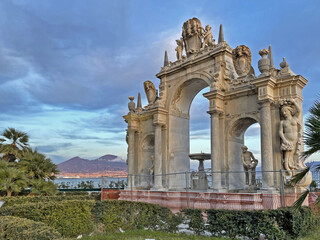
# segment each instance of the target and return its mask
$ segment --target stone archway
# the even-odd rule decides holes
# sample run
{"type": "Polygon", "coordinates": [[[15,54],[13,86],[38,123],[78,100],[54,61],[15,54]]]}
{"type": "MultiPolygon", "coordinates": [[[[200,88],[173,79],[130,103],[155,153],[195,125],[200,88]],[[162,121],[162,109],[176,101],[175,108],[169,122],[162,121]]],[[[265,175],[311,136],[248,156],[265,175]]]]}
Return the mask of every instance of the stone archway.
{"type": "MultiPolygon", "coordinates": [[[[169,161],[167,163],[167,167],[168,173],[175,173],[190,172],[190,161],[189,157],[190,151],[190,108],[193,100],[196,95],[203,89],[209,86],[208,82],[202,79],[198,78],[192,78],[194,79],[189,79],[179,84],[173,92],[172,97],[168,99],[169,103],[168,123],[168,137],[169,141],[168,148],[169,161]]],[[[185,177],[178,177],[174,181],[172,178],[169,182],[169,188],[176,188],[177,186],[181,186],[182,182],[185,184],[185,177]]]]}
{"type": "Polygon", "coordinates": [[[251,116],[249,117],[240,117],[235,119],[230,123],[230,127],[227,130],[226,143],[227,141],[227,161],[228,171],[231,172],[229,175],[226,175],[226,182],[229,184],[226,184],[228,190],[239,190],[245,188],[245,177],[243,173],[236,173],[239,171],[244,171],[241,157],[242,152],[241,148],[244,144],[244,135],[247,129],[252,125],[259,121],[257,116],[251,116]]]}
{"type": "MultiPolygon", "coordinates": [[[[269,190],[274,189],[277,179],[269,172],[281,169],[282,156],[280,147],[281,143],[279,135],[280,116],[279,111],[281,102],[287,102],[288,98],[293,99],[297,107],[302,108],[302,88],[306,85],[307,80],[291,71],[286,62],[281,63],[281,69],[276,69],[273,64],[271,48],[260,50],[261,59],[257,62],[261,74],[256,76],[251,64],[251,51],[246,45],[240,45],[233,49],[224,40],[221,31],[218,43],[203,39],[204,30],[199,20],[194,18],[184,22],[182,35],[183,39],[178,40],[177,55],[177,61],[171,62],[165,57],[164,65],[156,76],[160,80],[158,96],[155,85],[150,81],[146,81],[144,85],[149,105],[142,107],[140,97],[135,108],[134,97],[130,97],[131,101],[128,106],[130,111],[124,118],[128,125],[128,167],[129,175],[139,174],[135,164],[148,169],[150,153],[147,157],[143,154],[142,136],[154,135],[154,183],[153,190],[171,189],[175,190],[184,189],[186,185],[185,172],[190,169],[189,155],[189,114],[191,103],[196,94],[204,88],[210,85],[210,91],[202,95],[209,100],[209,107],[211,135],[211,169],[218,174],[212,175],[213,191],[228,191],[230,180],[220,173],[239,168],[239,159],[240,147],[243,143],[243,134],[248,126],[258,121],[261,131],[261,164],[263,172],[263,189],[269,190]],[[183,47],[186,47],[186,56],[183,56],[183,47]]],[[[298,122],[302,126],[302,114],[298,122]]],[[[139,172],[146,172],[145,168],[139,172]]]]}

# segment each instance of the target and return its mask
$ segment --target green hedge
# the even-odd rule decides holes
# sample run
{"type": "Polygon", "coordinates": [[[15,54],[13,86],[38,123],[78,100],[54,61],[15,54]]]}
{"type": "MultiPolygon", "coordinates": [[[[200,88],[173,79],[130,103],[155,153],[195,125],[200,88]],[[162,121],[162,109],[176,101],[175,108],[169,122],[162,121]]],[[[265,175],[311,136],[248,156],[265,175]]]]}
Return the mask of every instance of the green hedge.
{"type": "Polygon", "coordinates": [[[297,211],[291,208],[283,208],[275,210],[261,210],[255,211],[233,210],[221,210],[211,209],[204,211],[207,216],[207,221],[205,222],[202,217],[203,213],[202,210],[196,209],[184,209],[182,212],[189,225],[189,229],[194,231],[199,234],[206,230],[215,236],[232,238],[241,237],[247,237],[250,239],[259,239],[260,234],[264,234],[267,239],[294,239],[306,235],[316,224],[316,218],[312,210],[307,207],[303,207],[297,211]]]}
{"type": "Polygon", "coordinates": [[[125,230],[142,229],[162,230],[169,232],[173,232],[177,230],[177,226],[183,221],[179,216],[175,215],[171,212],[169,208],[163,207],[153,204],[139,202],[135,202],[114,200],[103,200],[105,201],[96,202],[95,208],[93,210],[93,214],[95,217],[95,223],[104,223],[106,231],[118,231],[120,227],[125,230]]]}
{"type": "Polygon", "coordinates": [[[42,202],[50,202],[55,201],[53,202],[58,202],[66,200],[95,200],[97,195],[94,195],[85,194],[81,195],[64,195],[44,196],[25,196],[5,197],[0,197],[0,201],[6,202],[2,205],[5,206],[13,206],[19,204],[31,203],[42,202]]]}
{"type": "Polygon", "coordinates": [[[15,240],[49,240],[62,238],[61,237],[60,233],[55,230],[54,228],[50,227],[43,223],[17,217],[7,216],[2,216],[0,219],[0,239],[15,240]]]}
{"type": "Polygon", "coordinates": [[[94,224],[93,219],[91,212],[94,206],[95,202],[94,200],[69,200],[71,201],[52,202],[54,201],[45,202],[29,203],[21,204],[13,206],[7,206],[0,208],[0,216],[10,215],[30,219],[36,221],[43,222],[56,229],[64,236],[72,237],[81,234],[86,234],[92,232],[94,224]]]}
{"type": "Polygon", "coordinates": [[[279,226],[281,230],[285,231],[287,238],[295,239],[299,237],[304,236],[313,228],[317,225],[317,219],[313,211],[308,207],[303,207],[297,210],[290,208],[281,208],[276,210],[272,210],[268,211],[269,215],[275,219],[279,226]]]}
{"type": "Polygon", "coordinates": [[[36,221],[43,222],[56,229],[64,236],[73,237],[82,234],[86,234],[90,233],[94,230],[94,226],[103,225],[104,231],[119,231],[119,227],[125,230],[134,229],[142,229],[146,228],[156,230],[162,230],[172,232],[177,231],[177,225],[182,221],[179,217],[175,215],[167,208],[152,204],[137,202],[110,200],[101,201],[87,200],[68,200],[57,202],[52,201],[40,202],[29,202],[24,204],[8,205],[0,208],[0,216],[10,215],[30,219],[36,221]]]}
{"type": "Polygon", "coordinates": [[[183,214],[184,218],[187,222],[189,227],[189,230],[193,231],[198,235],[199,235],[204,232],[205,228],[205,222],[203,218],[202,210],[198,209],[184,209],[181,211],[183,214]]]}
{"type": "Polygon", "coordinates": [[[278,227],[276,220],[269,215],[267,211],[247,211],[225,210],[219,210],[211,209],[206,211],[208,219],[207,222],[207,230],[216,236],[223,237],[227,237],[234,238],[244,236],[248,237],[250,239],[258,239],[261,233],[265,235],[267,239],[285,239],[285,232],[278,227]]]}

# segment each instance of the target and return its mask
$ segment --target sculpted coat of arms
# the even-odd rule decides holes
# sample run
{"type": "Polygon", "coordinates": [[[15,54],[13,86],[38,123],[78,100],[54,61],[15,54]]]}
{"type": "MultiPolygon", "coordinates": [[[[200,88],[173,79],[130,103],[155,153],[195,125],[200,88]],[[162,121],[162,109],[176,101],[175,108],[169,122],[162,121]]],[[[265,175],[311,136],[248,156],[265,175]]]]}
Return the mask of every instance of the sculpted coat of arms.
{"type": "Polygon", "coordinates": [[[251,53],[250,49],[247,46],[243,45],[239,45],[241,46],[237,46],[233,51],[233,63],[236,71],[240,78],[241,77],[247,75],[250,73],[253,73],[253,69],[251,66],[251,53]]]}

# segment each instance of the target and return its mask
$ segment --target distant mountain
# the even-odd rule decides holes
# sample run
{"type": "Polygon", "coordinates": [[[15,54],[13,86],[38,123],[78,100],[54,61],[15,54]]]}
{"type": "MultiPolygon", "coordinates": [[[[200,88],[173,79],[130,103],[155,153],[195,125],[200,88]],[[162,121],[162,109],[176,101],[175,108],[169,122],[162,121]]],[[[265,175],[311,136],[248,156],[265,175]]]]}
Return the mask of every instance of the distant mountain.
{"type": "Polygon", "coordinates": [[[112,176],[119,175],[123,175],[123,176],[127,174],[127,165],[124,159],[120,157],[113,155],[105,155],[93,160],[84,159],[77,156],[59,164],[58,163],[58,168],[60,172],[59,176],[65,177],[67,176],[72,177],[76,176],[85,177],[98,177],[103,175],[112,176]]]}

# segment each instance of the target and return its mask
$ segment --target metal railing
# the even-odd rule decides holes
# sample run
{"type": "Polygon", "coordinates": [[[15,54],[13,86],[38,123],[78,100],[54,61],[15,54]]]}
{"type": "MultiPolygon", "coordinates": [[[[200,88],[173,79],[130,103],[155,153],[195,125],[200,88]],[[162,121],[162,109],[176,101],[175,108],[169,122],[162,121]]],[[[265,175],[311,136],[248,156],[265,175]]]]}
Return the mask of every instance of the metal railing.
{"type": "Polygon", "coordinates": [[[273,171],[212,171],[207,169],[207,170],[199,172],[195,171],[191,172],[183,172],[155,175],[146,174],[132,175],[129,174],[127,178],[128,184],[125,190],[144,190],[167,191],[174,191],[185,192],[188,202],[190,201],[189,197],[192,192],[214,192],[237,193],[259,193],[268,191],[281,196],[279,200],[282,207],[287,205],[297,198],[298,192],[295,187],[290,184],[290,179],[292,175],[298,173],[298,171],[285,171],[283,170],[273,171]]]}

